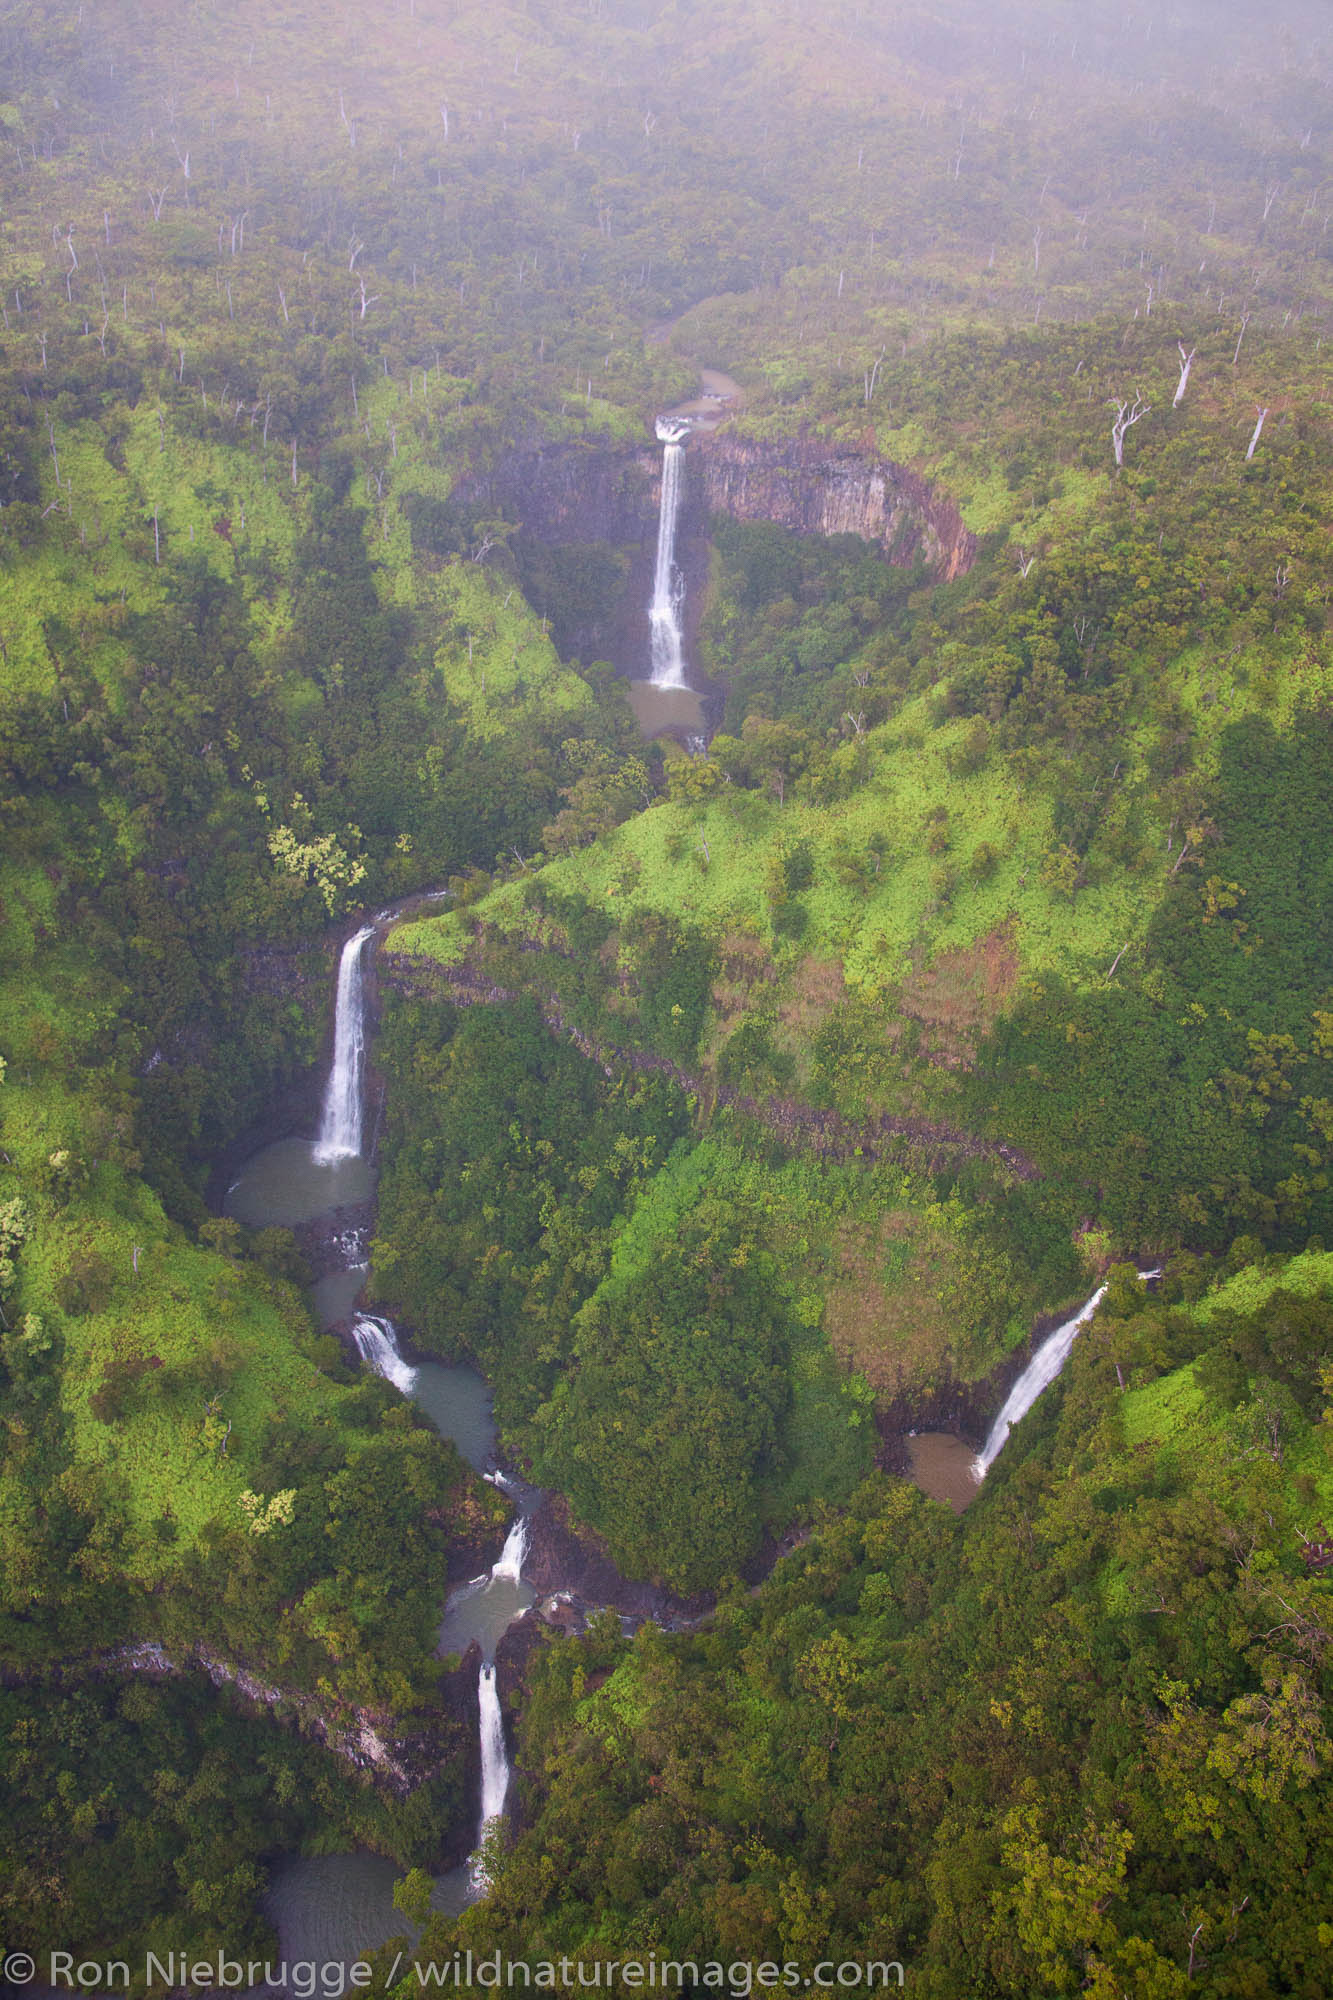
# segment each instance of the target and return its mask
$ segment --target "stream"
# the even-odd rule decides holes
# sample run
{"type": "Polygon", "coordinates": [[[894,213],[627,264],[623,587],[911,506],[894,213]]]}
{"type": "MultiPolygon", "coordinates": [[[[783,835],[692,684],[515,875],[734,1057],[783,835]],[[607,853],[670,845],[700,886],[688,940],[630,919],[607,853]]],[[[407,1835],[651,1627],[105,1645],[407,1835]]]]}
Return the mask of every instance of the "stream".
{"type": "MultiPolygon", "coordinates": [[[[395,913],[385,913],[359,929],[344,943],[338,966],[333,1055],[319,1133],[310,1139],[287,1138],[262,1148],[244,1164],[227,1189],[223,1210],[249,1227],[306,1225],[359,1205],[362,1218],[332,1235],[338,1265],[312,1287],[311,1304],[321,1329],[348,1327],[363,1364],[412,1398],[472,1467],[507,1493],[517,1509],[502,1551],[492,1568],[449,1592],[438,1628],[437,1655],[454,1661],[476,1641],[482,1657],[478,1688],[481,1779],[477,1842],[503,1814],[510,1774],[495,1668],[496,1647],[510,1626],[529,1611],[538,1595],[522,1576],[532,1517],[542,1495],[495,1468],[495,1432],[489,1387],[474,1368],[404,1356],[392,1321],[358,1306],[368,1275],[365,1216],[375,1188],[374,1164],[364,1147],[365,961],[373,933],[395,913]]],[[[312,1961],[330,1971],[329,1993],[343,1991],[337,1974],[363,1951],[411,1929],[391,1900],[399,1867],[377,1855],[359,1852],[285,1858],[273,1867],[266,1906],[287,1962],[312,1961]]],[[[1057,1375],[1104,1294],[1102,1288],[1041,1344],[1003,1403],[980,1455],[949,1433],[913,1434],[909,1445],[912,1478],[924,1491],[960,1511],[967,1505],[1015,1425],[1057,1375]]],[[[479,1851],[469,1861],[434,1880],[432,1907],[455,1914],[487,1888],[479,1851]]]]}
{"type": "MultiPolygon", "coordinates": [[[[476,1369],[427,1359],[411,1361],[402,1354],[392,1321],[357,1307],[369,1274],[364,1229],[356,1226],[334,1237],[341,1265],[320,1277],[311,1290],[311,1306],[321,1331],[349,1324],[361,1361],[414,1401],[471,1466],[513,1497],[518,1511],[494,1568],[452,1590],[442,1610],[437,1649],[441,1657],[463,1654],[475,1640],[484,1658],[479,1681],[481,1784],[478,1841],[504,1807],[510,1772],[494,1666],[495,1649],[508,1627],[534,1604],[536,1594],[521,1576],[531,1513],[540,1496],[495,1470],[495,1426],[489,1388],[476,1369]]],[[[318,1134],[309,1139],[287,1137],[258,1151],[245,1162],[225,1193],[224,1212],[249,1228],[300,1227],[373,1200],[376,1173],[364,1148],[365,956],[374,933],[390,912],[360,927],[343,945],[338,967],[332,1059],[318,1134]]],[[[413,1929],[393,1905],[392,1889],[403,1868],[370,1852],[288,1857],[273,1866],[266,1903],[285,1960],[330,1968],[329,1992],[342,1989],[335,1969],[353,1962],[361,1952],[413,1929]]],[[[477,1855],[470,1862],[435,1879],[431,1907],[454,1915],[486,1888],[477,1855]]]]}

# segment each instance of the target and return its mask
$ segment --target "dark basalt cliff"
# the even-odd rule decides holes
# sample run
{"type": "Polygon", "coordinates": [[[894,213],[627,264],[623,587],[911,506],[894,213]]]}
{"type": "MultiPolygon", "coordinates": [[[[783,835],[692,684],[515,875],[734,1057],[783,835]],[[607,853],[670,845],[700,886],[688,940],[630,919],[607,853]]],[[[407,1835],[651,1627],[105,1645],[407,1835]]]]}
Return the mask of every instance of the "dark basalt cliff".
{"type": "Polygon", "coordinates": [[[615,448],[581,443],[538,443],[517,447],[501,457],[487,473],[472,477],[460,487],[457,497],[469,506],[482,502],[518,520],[523,532],[544,543],[561,546],[582,542],[637,543],[656,535],[662,453],[648,446],[615,448]]]}
{"type": "MultiPolygon", "coordinates": [[[[675,558],[685,580],[684,620],[687,650],[693,659],[709,571],[708,523],[714,514],[775,523],[799,535],[853,534],[878,547],[888,562],[905,567],[921,562],[942,581],[967,572],[977,548],[954,503],[920,476],[866,451],[806,433],[781,441],[745,439],[728,426],[712,433],[696,432],[688,444],[675,558]]],[[[532,441],[506,452],[488,471],[464,481],[455,497],[462,505],[515,520],[527,541],[565,552],[594,545],[628,554],[630,562],[615,593],[586,599],[555,637],[565,657],[614,659],[631,678],[649,671],[646,605],[652,588],[663,454],[654,443],[617,447],[592,443],[532,441]]],[[[539,585],[533,603],[545,611],[539,585]]]]}
{"type": "MultiPolygon", "coordinates": [[[[808,434],[782,441],[748,440],[725,429],[692,438],[686,457],[686,490],[681,527],[686,540],[705,535],[708,515],[719,512],[744,520],[770,520],[798,534],[855,534],[880,547],[888,561],[905,567],[921,559],[944,580],[967,572],[977,548],[954,503],[922,477],[877,456],[808,434]]],[[[515,515],[525,533],[549,545],[599,541],[625,546],[653,541],[657,533],[661,451],[649,445],[615,448],[578,443],[536,444],[511,450],[487,473],[468,482],[458,496],[468,503],[484,502],[515,515]]]]}
{"type": "Polygon", "coordinates": [[[768,520],[799,534],[852,534],[879,546],[888,562],[906,566],[920,560],[944,580],[967,572],[977,546],[953,501],[937,493],[925,479],[886,460],[807,435],[777,444],[747,440],[722,433],[696,439],[687,462],[704,509],[743,520],[768,520]]]}

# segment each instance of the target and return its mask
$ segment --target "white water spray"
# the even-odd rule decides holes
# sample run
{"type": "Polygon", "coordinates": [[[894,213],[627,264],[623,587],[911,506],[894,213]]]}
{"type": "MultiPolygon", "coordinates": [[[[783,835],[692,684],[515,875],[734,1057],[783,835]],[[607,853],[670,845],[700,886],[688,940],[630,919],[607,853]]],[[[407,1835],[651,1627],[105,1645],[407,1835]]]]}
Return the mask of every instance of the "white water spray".
{"type": "Polygon", "coordinates": [[[522,1564],[526,1556],[528,1537],[528,1519],[521,1513],[516,1519],[508,1534],[500,1555],[491,1572],[492,1579],[506,1579],[518,1583],[521,1579],[522,1564]]]}
{"type": "MultiPolygon", "coordinates": [[[[504,1812],[510,1776],[494,1662],[482,1664],[479,1682],[479,1707],[481,1786],[478,1846],[471,1863],[471,1882],[474,1893],[483,1894],[488,1885],[482,1854],[487,1833],[504,1812]]],[[[490,1582],[504,1580],[519,1583],[528,1540],[528,1518],[520,1513],[513,1524],[490,1575],[490,1582]]]]}
{"type": "MultiPolygon", "coordinates": [[[[1038,1349],[1011,1389],[992,1425],[982,1449],[974,1462],[973,1475],[980,1482],[1004,1446],[1012,1427],[1024,1417],[1042,1393],[1057,1379],[1067,1360],[1079,1331],[1093,1317],[1108,1287],[1100,1286],[1078,1312],[1056,1329],[1038,1349]]],[[[1145,1281],[1161,1274],[1155,1269],[1138,1274],[1145,1281]]]]}
{"type": "Polygon", "coordinates": [[[488,1832],[503,1813],[508,1790],[510,1773],[494,1664],[482,1664],[479,1681],[480,1746],[481,1756],[481,1799],[477,1851],[472,1860],[472,1888],[478,1893],[484,1892],[487,1882],[481,1850],[488,1832]]]}
{"type": "Polygon", "coordinates": [[[650,633],[650,684],[663,689],[685,688],[688,684],[684,671],[683,634],[680,619],[684,585],[675,564],[676,531],[683,490],[684,441],[689,426],[660,419],[656,431],[664,446],[660,516],[653,594],[649,611],[650,633]]]}
{"type": "Polygon", "coordinates": [[[1003,1447],[1012,1428],[1029,1410],[1041,1394],[1059,1375],[1069,1355],[1078,1332],[1093,1316],[1105,1293],[1106,1287],[1102,1285],[1078,1312],[1054,1331],[1036,1352],[1013,1386],[992,1425],[983,1447],[974,1464],[974,1477],[983,1479],[1003,1447]]]}
{"type": "Polygon", "coordinates": [[[353,1322],[352,1331],[359,1353],[366,1364],[405,1395],[410,1394],[417,1380],[417,1371],[400,1353],[392,1324],[389,1320],[369,1315],[358,1315],[353,1322]]]}
{"type": "Polygon", "coordinates": [[[341,954],[336,993],[333,1061],[325,1093],[320,1129],[312,1152],[317,1164],[331,1164],[341,1159],[357,1157],[361,1151],[365,1041],[363,957],[365,943],[373,935],[373,925],[365,926],[348,939],[341,954]]]}

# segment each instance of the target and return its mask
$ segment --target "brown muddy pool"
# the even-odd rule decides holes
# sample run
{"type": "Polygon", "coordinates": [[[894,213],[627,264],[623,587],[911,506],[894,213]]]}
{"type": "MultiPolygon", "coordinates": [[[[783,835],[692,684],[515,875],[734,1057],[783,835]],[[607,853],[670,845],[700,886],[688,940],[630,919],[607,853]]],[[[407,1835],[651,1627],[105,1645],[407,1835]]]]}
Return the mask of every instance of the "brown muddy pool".
{"type": "Polygon", "coordinates": [[[976,1449],[954,1434],[924,1432],[908,1438],[907,1442],[913,1483],[930,1497],[951,1507],[960,1514],[976,1497],[979,1487],[974,1472],[976,1449]]]}

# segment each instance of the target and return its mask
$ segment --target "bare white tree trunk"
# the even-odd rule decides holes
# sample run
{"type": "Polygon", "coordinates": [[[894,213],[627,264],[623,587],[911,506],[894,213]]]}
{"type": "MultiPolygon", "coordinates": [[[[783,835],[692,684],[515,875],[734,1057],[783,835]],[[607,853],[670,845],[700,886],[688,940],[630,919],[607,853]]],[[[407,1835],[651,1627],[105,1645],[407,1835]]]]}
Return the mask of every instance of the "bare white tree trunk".
{"type": "Polygon", "coordinates": [[[1239,334],[1233,358],[1233,367],[1237,364],[1242,343],[1251,316],[1248,311],[1242,314],[1239,334]]]}
{"type": "Polygon", "coordinates": [[[1117,468],[1123,468],[1124,439],[1128,430],[1150,412],[1150,406],[1143,402],[1141,396],[1136,393],[1132,402],[1118,401],[1113,404],[1116,414],[1112,428],[1113,452],[1117,468]]]}
{"type": "Polygon", "coordinates": [[[1246,463],[1252,460],[1263,430],[1266,419],[1270,412],[1268,407],[1257,406],[1257,422],[1245,455],[1246,463]]]}
{"type": "Polygon", "coordinates": [[[1178,408],[1183,401],[1197,349],[1193,347],[1187,351],[1183,343],[1178,342],[1178,349],[1181,360],[1181,370],[1180,377],[1173,401],[1173,408],[1178,408]]]}

